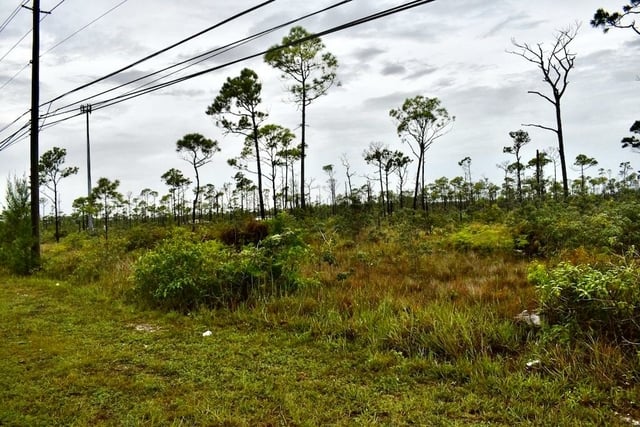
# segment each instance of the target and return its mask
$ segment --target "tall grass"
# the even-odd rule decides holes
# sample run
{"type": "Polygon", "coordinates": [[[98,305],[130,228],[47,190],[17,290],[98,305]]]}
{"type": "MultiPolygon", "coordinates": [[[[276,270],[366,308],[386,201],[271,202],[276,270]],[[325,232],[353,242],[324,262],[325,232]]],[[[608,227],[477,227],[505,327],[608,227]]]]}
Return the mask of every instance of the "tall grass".
{"type": "MultiPolygon", "coordinates": [[[[64,289],[83,293],[89,302],[119,306],[118,315],[128,317],[127,323],[156,324],[161,330],[190,330],[191,338],[183,342],[164,333],[161,345],[144,340],[161,358],[117,351],[118,359],[113,366],[120,382],[126,370],[134,370],[142,379],[116,387],[140,391],[148,399],[129,408],[127,423],[214,423],[246,424],[246,420],[290,424],[325,423],[401,424],[413,420],[419,424],[433,424],[448,418],[460,425],[486,422],[506,425],[529,424],[562,425],[585,424],[620,424],[614,412],[638,416],[640,409],[633,394],[639,392],[640,358],[609,342],[594,338],[572,343],[555,341],[545,332],[517,322],[514,317],[523,310],[536,311],[539,299],[535,287],[526,280],[530,260],[506,243],[506,227],[411,227],[406,224],[349,227],[349,235],[341,231],[345,224],[328,221],[309,224],[289,217],[277,219],[278,234],[292,229],[305,243],[304,252],[286,256],[294,264],[298,285],[289,292],[266,293],[229,307],[189,307],[189,313],[147,312],[124,298],[133,287],[134,263],[156,243],[141,239],[137,229],[135,241],[145,245],[127,245],[127,236],[111,240],[108,249],[102,240],[71,235],[59,245],[45,245],[45,268],[41,274],[61,281],[64,289]],[[213,407],[203,407],[196,398],[213,397],[200,389],[204,383],[237,405],[223,404],[213,416],[213,407]],[[218,339],[212,348],[194,343],[193,338],[209,328],[218,339]],[[186,397],[167,412],[161,399],[175,399],[173,382],[186,397]],[[225,378],[222,386],[207,373],[225,378]],[[317,362],[304,356],[312,353],[317,362]]],[[[112,388],[91,398],[108,409],[122,400],[112,388]]],[[[196,244],[215,237],[216,231],[201,229],[195,234],[183,233],[196,244]]],[[[576,259],[591,259],[591,253],[574,252],[576,259]]],[[[86,360],[87,375],[91,375],[92,359],[86,360]]],[[[116,329],[106,334],[117,341],[116,329]]],[[[77,387],[81,379],[68,380],[77,387]]]]}

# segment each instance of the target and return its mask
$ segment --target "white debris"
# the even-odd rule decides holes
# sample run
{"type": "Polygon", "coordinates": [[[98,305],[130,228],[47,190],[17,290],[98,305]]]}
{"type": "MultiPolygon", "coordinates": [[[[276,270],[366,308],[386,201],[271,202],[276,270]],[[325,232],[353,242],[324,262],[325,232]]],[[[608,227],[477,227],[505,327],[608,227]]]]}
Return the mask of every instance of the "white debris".
{"type": "Polygon", "coordinates": [[[519,314],[515,316],[515,320],[519,321],[531,326],[535,326],[537,327],[541,326],[541,319],[539,315],[535,313],[529,313],[528,310],[524,310],[519,314]]]}
{"type": "Polygon", "coordinates": [[[534,359],[536,360],[532,360],[526,363],[526,368],[529,370],[537,368],[541,365],[541,361],[538,359],[534,359]]]}
{"type": "Polygon", "coordinates": [[[640,426],[640,421],[632,418],[627,414],[627,416],[623,416],[620,414],[616,412],[615,411],[616,415],[619,415],[624,422],[629,424],[633,426],[640,426]]]}
{"type": "Polygon", "coordinates": [[[143,332],[153,333],[158,331],[161,329],[158,327],[153,325],[147,324],[139,324],[135,325],[132,325],[136,331],[143,332]]]}
{"type": "Polygon", "coordinates": [[[203,337],[207,337],[212,335],[212,331],[209,330],[205,331],[202,335],[203,337]]]}

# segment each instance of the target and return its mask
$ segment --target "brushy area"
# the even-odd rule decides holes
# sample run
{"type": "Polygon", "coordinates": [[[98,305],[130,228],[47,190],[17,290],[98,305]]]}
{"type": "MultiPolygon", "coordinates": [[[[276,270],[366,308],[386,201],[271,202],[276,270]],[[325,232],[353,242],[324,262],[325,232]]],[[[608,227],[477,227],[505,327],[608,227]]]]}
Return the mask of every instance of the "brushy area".
{"type": "Polygon", "coordinates": [[[108,241],[78,233],[44,246],[44,268],[31,279],[3,274],[0,289],[0,425],[408,425],[627,425],[640,418],[640,348],[637,343],[640,272],[635,263],[633,208],[613,203],[575,212],[573,216],[552,207],[530,207],[526,213],[492,211],[491,219],[477,215],[460,222],[434,212],[427,218],[400,211],[391,221],[355,215],[297,219],[284,213],[267,223],[268,233],[251,221],[222,221],[189,229],[140,226],[115,231],[108,241]],[[541,315],[541,327],[515,317],[524,310],[541,315]],[[580,223],[602,224],[579,240],[580,223]],[[557,221],[540,219],[542,215],[556,216],[557,221]]]}

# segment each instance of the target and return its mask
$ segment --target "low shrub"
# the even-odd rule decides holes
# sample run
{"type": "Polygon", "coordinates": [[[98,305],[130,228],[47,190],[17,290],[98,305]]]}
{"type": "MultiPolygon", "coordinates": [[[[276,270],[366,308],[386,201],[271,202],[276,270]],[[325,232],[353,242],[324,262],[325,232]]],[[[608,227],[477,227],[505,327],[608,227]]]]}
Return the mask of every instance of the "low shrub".
{"type": "Polygon", "coordinates": [[[40,274],[46,277],[59,280],[66,280],[77,285],[84,285],[104,280],[111,282],[120,279],[116,273],[124,264],[128,264],[125,248],[127,241],[120,237],[112,236],[107,242],[99,236],[92,236],[86,233],[73,233],[56,243],[49,243],[42,246],[42,266],[40,274]]]}
{"type": "Polygon", "coordinates": [[[514,249],[514,241],[509,230],[505,225],[495,224],[490,225],[473,223],[468,225],[446,237],[446,242],[450,245],[459,250],[471,250],[483,253],[502,252],[507,252],[514,249]]]}
{"type": "Polygon", "coordinates": [[[37,267],[37,260],[33,255],[31,249],[33,242],[30,218],[30,196],[29,183],[26,178],[15,178],[7,180],[6,204],[0,216],[0,266],[7,268],[12,273],[24,275],[31,273],[33,269],[37,267]]]}
{"type": "Polygon", "coordinates": [[[536,286],[539,296],[541,313],[551,330],[547,332],[560,339],[569,340],[586,335],[592,335],[598,338],[605,338],[621,343],[640,342],[640,268],[634,264],[628,265],[615,265],[604,267],[596,267],[588,265],[572,265],[568,263],[562,263],[555,267],[548,268],[538,262],[529,267],[528,280],[536,286]]]}
{"type": "Polygon", "coordinates": [[[123,237],[126,239],[125,248],[128,252],[137,249],[150,249],[156,246],[158,242],[167,237],[169,228],[146,224],[145,226],[139,225],[135,226],[125,232],[123,237]]]}
{"type": "Polygon", "coordinates": [[[239,247],[249,244],[256,244],[267,237],[269,233],[269,225],[265,222],[260,222],[253,219],[249,219],[239,224],[234,224],[226,227],[221,230],[219,236],[220,240],[227,245],[239,247]]]}
{"type": "Polygon", "coordinates": [[[156,306],[168,309],[187,310],[202,305],[213,307],[223,305],[234,306],[254,298],[265,297],[276,294],[285,294],[295,289],[299,282],[298,269],[306,248],[293,232],[274,235],[262,240],[258,246],[246,246],[240,251],[227,247],[216,241],[194,242],[189,234],[176,232],[138,260],[134,266],[133,278],[135,285],[135,291],[140,297],[156,306]]]}

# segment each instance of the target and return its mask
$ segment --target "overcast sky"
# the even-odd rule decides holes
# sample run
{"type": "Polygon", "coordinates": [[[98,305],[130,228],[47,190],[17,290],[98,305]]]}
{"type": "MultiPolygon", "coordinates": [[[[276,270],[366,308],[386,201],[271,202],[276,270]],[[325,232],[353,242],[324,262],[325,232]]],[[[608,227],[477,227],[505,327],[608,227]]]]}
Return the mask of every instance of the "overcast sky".
{"type": "MultiPolygon", "coordinates": [[[[631,160],[633,168],[640,167],[638,154],[620,148],[620,142],[639,115],[640,37],[628,30],[613,30],[606,34],[590,27],[589,21],[598,7],[620,11],[624,0],[538,0],[530,3],[519,0],[437,0],[433,3],[322,38],[328,50],[338,58],[340,85],[308,107],[308,173],[319,186],[327,181],[321,166],[334,163],[341,190],[345,176],[339,157],[345,153],[358,174],[356,184],[364,184],[363,176],[374,172],[363,160],[363,152],[373,140],[410,154],[409,147],[401,143],[388,112],[412,96],[438,97],[456,120],[453,130],[431,147],[426,160],[428,180],[463,175],[457,161],[470,156],[474,181],[484,176],[500,185],[503,174],[495,165],[511,158],[501,148],[511,144],[508,133],[528,122],[554,126],[553,107],[527,90],[549,91],[534,65],[506,51],[514,48],[510,41],[552,43],[555,31],[582,21],[582,26],[572,49],[578,56],[563,103],[566,149],[568,164],[580,153],[596,158],[600,166],[617,174],[620,162],[631,160]]],[[[191,178],[193,171],[175,152],[175,142],[187,133],[197,132],[219,141],[222,150],[202,171],[202,181],[220,187],[236,173],[225,162],[238,154],[243,141],[234,135],[224,136],[205,111],[227,77],[238,75],[242,67],[254,68],[263,82],[263,106],[270,114],[269,121],[294,129],[299,135],[299,111],[290,101],[279,73],[256,58],[91,114],[93,182],[102,177],[121,180],[120,192],[137,196],[145,186],[166,194],[167,190],[159,176],[174,166],[191,178]]],[[[65,0],[41,25],[41,99],[42,103],[117,69],[259,3],[255,1],[182,0],[128,0],[100,20],[51,51],[51,47],[118,4],[123,0],[65,0]]],[[[51,104],[52,110],[202,52],[330,5],[331,1],[280,0],[107,81],[51,104]]],[[[62,208],[69,213],[71,200],[86,194],[85,120],[81,116],[41,132],[40,153],[56,146],[68,149],[67,164],[81,167],[79,174],[61,181],[62,208]]],[[[400,4],[402,0],[354,0],[343,6],[299,24],[316,33],[353,19],[400,4]]],[[[30,108],[30,68],[0,91],[0,129],[30,108]]],[[[0,153],[0,195],[4,194],[6,176],[29,174],[29,144],[27,138],[0,153]]],[[[184,72],[192,72],[258,52],[282,40],[287,28],[184,72]]],[[[0,63],[0,86],[30,61],[30,35],[0,63]]],[[[22,10],[0,35],[1,56],[31,27],[30,11],[22,10]]],[[[535,151],[557,145],[554,133],[528,128],[532,141],[523,151],[525,161],[535,156],[535,151]]],[[[18,0],[0,0],[0,19],[6,18],[17,5],[18,0]]],[[[42,10],[52,9],[60,0],[41,0],[42,10]]]]}

